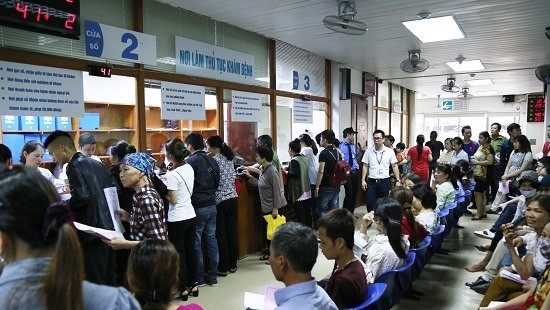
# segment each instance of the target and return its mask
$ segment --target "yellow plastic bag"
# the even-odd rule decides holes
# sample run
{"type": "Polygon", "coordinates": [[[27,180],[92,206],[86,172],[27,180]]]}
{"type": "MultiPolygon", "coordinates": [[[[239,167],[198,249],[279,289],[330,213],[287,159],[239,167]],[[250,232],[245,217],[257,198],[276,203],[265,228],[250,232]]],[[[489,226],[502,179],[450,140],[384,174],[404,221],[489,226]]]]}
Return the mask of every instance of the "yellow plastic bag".
{"type": "Polygon", "coordinates": [[[274,219],[272,215],[268,214],[269,215],[264,215],[264,219],[266,220],[267,224],[267,238],[268,240],[272,240],[273,235],[277,227],[286,223],[286,219],[285,216],[281,215],[277,215],[277,218],[274,219]]]}

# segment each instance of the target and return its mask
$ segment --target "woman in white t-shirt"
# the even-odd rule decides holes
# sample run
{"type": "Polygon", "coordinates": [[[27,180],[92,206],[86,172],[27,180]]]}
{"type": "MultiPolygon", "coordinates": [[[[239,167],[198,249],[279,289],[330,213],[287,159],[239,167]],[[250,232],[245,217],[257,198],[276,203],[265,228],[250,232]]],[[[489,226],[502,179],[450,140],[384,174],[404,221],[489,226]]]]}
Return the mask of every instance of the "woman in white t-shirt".
{"type": "MultiPolygon", "coordinates": [[[[308,163],[308,170],[311,188],[312,193],[314,193],[316,185],[317,175],[319,162],[317,157],[318,153],[318,149],[316,144],[314,140],[307,134],[303,134],[299,136],[301,148],[300,153],[301,154],[307,157],[308,163]]],[[[316,198],[312,194],[310,208],[312,213],[314,224],[318,219],[316,207],[316,198]]]]}
{"type": "Polygon", "coordinates": [[[196,215],[193,207],[191,203],[191,196],[193,191],[194,179],[194,172],[192,167],[184,161],[188,154],[183,141],[179,138],[169,139],[166,143],[166,158],[171,164],[171,170],[166,173],[169,206],[167,222],[169,239],[174,245],[181,257],[180,262],[178,290],[183,301],[187,300],[188,295],[198,296],[198,288],[196,287],[197,275],[197,258],[195,250],[196,226],[196,215]]]}
{"type": "Polygon", "coordinates": [[[40,167],[43,161],[44,151],[44,147],[38,140],[33,140],[26,142],[22,149],[20,157],[20,162],[27,167],[37,170],[43,176],[55,186],[58,192],[62,192],[64,187],[64,181],[58,179],[54,177],[50,170],[40,167]]]}
{"type": "Polygon", "coordinates": [[[513,189],[512,190],[517,194],[518,185],[516,179],[524,171],[528,169],[531,164],[533,160],[533,156],[530,143],[528,139],[525,135],[519,135],[513,139],[513,147],[514,149],[510,155],[508,162],[501,180],[504,181],[508,180],[512,180],[511,185],[513,189]]]}

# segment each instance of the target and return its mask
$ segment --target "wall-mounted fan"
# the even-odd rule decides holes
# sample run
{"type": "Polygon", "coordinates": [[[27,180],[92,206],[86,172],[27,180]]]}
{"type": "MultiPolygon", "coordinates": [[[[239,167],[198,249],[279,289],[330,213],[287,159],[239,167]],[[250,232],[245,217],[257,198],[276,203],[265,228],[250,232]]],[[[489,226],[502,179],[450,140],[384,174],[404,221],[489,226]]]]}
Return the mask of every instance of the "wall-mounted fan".
{"type": "Polygon", "coordinates": [[[462,88],[462,89],[457,97],[460,99],[469,99],[473,98],[473,95],[469,93],[469,88],[462,88]]]}
{"type": "Polygon", "coordinates": [[[446,91],[444,92],[456,93],[460,91],[460,88],[454,84],[456,83],[456,78],[447,78],[447,84],[441,86],[441,90],[446,91]]]}
{"type": "Polygon", "coordinates": [[[410,50],[409,52],[408,50],[409,57],[401,63],[400,67],[404,72],[413,73],[421,72],[426,70],[429,66],[429,62],[426,60],[421,58],[420,55],[420,50],[410,50]]]}
{"type": "Polygon", "coordinates": [[[538,79],[544,83],[546,84],[550,84],[550,65],[542,65],[538,67],[537,67],[535,71],[535,73],[538,79]]]}
{"type": "Polygon", "coordinates": [[[338,4],[338,16],[330,15],[332,16],[326,16],[323,20],[324,25],[329,29],[338,32],[353,35],[361,35],[366,32],[367,26],[363,23],[354,19],[357,12],[356,8],[357,0],[335,0],[338,4]]]}

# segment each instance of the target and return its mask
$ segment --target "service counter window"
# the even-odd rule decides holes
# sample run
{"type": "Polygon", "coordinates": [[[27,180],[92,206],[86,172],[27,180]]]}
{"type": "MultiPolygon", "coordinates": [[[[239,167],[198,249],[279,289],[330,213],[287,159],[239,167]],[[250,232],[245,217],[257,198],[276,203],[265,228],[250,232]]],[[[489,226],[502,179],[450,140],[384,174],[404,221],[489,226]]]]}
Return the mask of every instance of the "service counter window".
{"type": "Polygon", "coordinates": [[[270,135],[270,130],[271,126],[270,119],[269,95],[234,91],[225,89],[224,92],[223,114],[224,124],[224,140],[233,150],[237,158],[237,162],[240,161],[247,163],[256,162],[255,156],[256,138],[261,135],[266,134],[270,135]]]}
{"type": "MultiPolygon", "coordinates": [[[[157,161],[160,159],[164,160],[165,144],[168,139],[175,138],[185,139],[190,132],[199,132],[205,139],[212,135],[218,134],[218,117],[216,93],[216,89],[209,87],[204,88],[204,112],[200,111],[199,116],[205,118],[202,120],[180,119],[176,117],[165,116],[177,114],[161,112],[162,109],[185,109],[188,104],[201,105],[202,102],[189,101],[182,96],[170,94],[166,95],[163,100],[163,92],[160,81],[146,80],[145,95],[145,109],[146,145],[145,149],[153,154],[157,161]]],[[[177,84],[178,90],[186,90],[186,84],[177,84]]]]}
{"type": "Polygon", "coordinates": [[[326,110],[327,105],[323,102],[309,101],[304,102],[301,100],[283,97],[277,97],[276,104],[276,110],[277,122],[276,126],[277,142],[277,153],[282,163],[291,160],[288,151],[288,145],[290,141],[297,138],[302,134],[306,132],[310,133],[314,140],[315,136],[325,130],[327,117],[326,110]],[[307,108],[310,103],[313,110],[311,116],[308,116],[307,108]]]}

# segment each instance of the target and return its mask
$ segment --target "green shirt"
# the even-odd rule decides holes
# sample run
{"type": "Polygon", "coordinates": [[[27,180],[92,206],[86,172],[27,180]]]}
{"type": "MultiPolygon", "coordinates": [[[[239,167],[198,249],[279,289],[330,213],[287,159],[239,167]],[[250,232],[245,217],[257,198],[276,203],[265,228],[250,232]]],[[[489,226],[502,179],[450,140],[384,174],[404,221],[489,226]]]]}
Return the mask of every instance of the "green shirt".
{"type": "Polygon", "coordinates": [[[497,138],[493,138],[491,135],[491,141],[490,143],[493,148],[495,152],[495,154],[498,153],[500,153],[502,144],[506,141],[507,141],[507,138],[501,135],[500,134],[497,138]]]}

